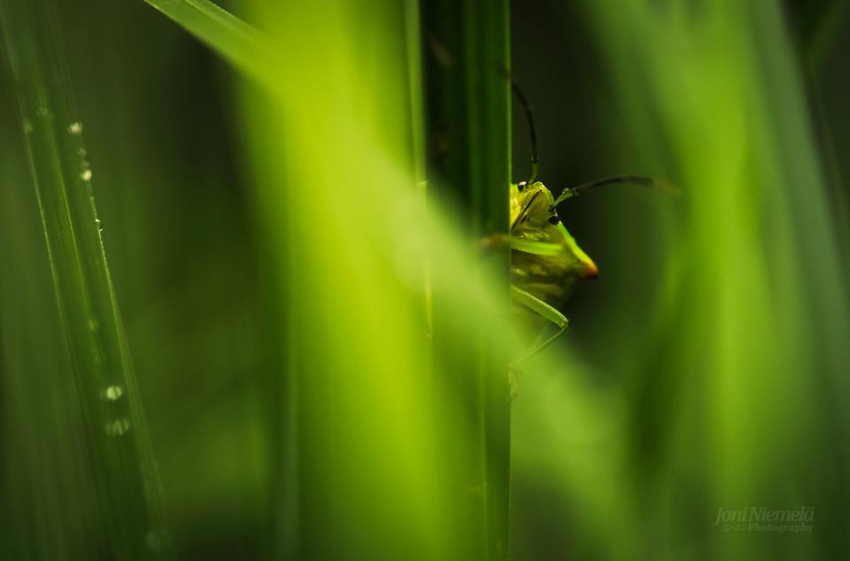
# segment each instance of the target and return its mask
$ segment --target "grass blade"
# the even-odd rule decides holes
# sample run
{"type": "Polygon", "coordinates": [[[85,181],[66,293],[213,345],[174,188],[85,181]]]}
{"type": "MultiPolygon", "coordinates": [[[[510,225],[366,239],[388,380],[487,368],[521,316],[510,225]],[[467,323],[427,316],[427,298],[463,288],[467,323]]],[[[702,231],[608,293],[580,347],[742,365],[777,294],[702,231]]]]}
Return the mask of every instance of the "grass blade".
{"type": "Polygon", "coordinates": [[[269,47],[261,33],[254,28],[215,4],[206,0],[144,0],[150,5],[171,19],[231,63],[238,69],[256,78],[266,80],[268,73],[268,61],[266,57],[269,47]]]}
{"type": "MultiPolygon", "coordinates": [[[[470,244],[496,232],[506,232],[508,224],[508,191],[510,180],[510,95],[508,82],[501,72],[509,67],[509,3],[467,0],[458,4],[450,2],[425,2],[422,6],[422,36],[431,50],[424,55],[426,74],[426,141],[429,148],[428,161],[429,194],[437,200],[461,201],[465,213],[461,220],[470,244]]],[[[482,315],[477,326],[457,337],[458,308],[471,305],[452,299],[453,287],[439,284],[438,278],[454,279],[440,268],[449,267],[438,252],[431,256],[434,273],[433,326],[435,351],[447,364],[443,381],[449,394],[461,396],[463,409],[470,415],[471,447],[462,439],[453,441],[453,426],[443,427],[448,456],[459,458],[463,469],[458,487],[475,491],[457,497],[455,512],[476,533],[464,554],[471,559],[506,559],[508,555],[508,515],[510,443],[510,405],[507,366],[510,359],[507,352],[487,343],[494,325],[505,325],[510,306],[509,251],[490,251],[477,270],[478,283],[488,276],[499,287],[494,299],[502,302],[501,310],[475,310],[482,315]]]]}
{"type": "Polygon", "coordinates": [[[25,2],[6,0],[0,3],[5,51],[17,94],[20,122],[43,226],[58,311],[70,357],[90,470],[98,507],[89,531],[101,556],[118,559],[169,558],[168,540],[163,525],[160,487],[120,316],[106,261],[91,186],[93,175],[82,140],[83,124],[78,121],[54,5],[48,0],[25,2]]]}
{"type": "Polygon", "coordinates": [[[318,559],[369,552],[395,557],[419,541],[429,544],[423,558],[505,559],[508,553],[509,415],[508,353],[504,345],[493,345],[495,330],[505,339],[510,306],[508,250],[488,252],[486,263],[457,262],[458,247],[473,247],[479,238],[507,229],[510,170],[509,84],[500,71],[508,66],[508,3],[466,2],[460,11],[448,3],[426,5],[417,23],[418,4],[348,2],[312,8],[295,5],[257,7],[254,20],[267,22],[275,44],[246,62],[244,45],[228,40],[231,26],[243,26],[207,3],[146,0],[197,37],[270,87],[273,100],[250,98],[252,156],[261,175],[258,210],[283,307],[281,314],[288,366],[281,396],[285,412],[283,478],[290,493],[280,499],[280,551],[318,559]],[[392,220],[422,170],[419,78],[419,23],[427,43],[433,36],[459,58],[456,67],[429,66],[427,141],[434,145],[445,123],[451,148],[445,160],[431,159],[427,175],[440,209],[452,193],[468,209],[460,228],[464,238],[432,245],[435,344],[431,361],[439,373],[435,387],[425,389],[433,374],[419,357],[422,301],[400,282],[385,253],[395,254],[399,241],[429,235],[413,227],[413,216],[400,228],[392,220]],[[431,511],[428,525],[379,544],[352,542],[354,528],[398,526],[413,504],[421,504],[426,496],[431,511]],[[368,503],[377,473],[384,473],[381,492],[392,499],[379,515],[368,503]],[[433,452],[427,425],[437,425],[437,464],[421,460],[433,452]],[[375,267],[356,267],[361,278],[344,279],[339,272],[354,270],[351,254],[375,267]],[[352,24],[355,15],[369,14],[370,25],[352,24]],[[393,429],[384,428],[382,413],[395,415],[393,429]],[[335,519],[332,538],[319,530],[335,519]],[[310,208],[322,210],[321,231],[310,208]],[[343,422],[340,411],[359,412],[343,422]],[[369,319],[379,312],[382,330],[369,319]],[[495,279],[496,293],[482,283],[495,279]]]}

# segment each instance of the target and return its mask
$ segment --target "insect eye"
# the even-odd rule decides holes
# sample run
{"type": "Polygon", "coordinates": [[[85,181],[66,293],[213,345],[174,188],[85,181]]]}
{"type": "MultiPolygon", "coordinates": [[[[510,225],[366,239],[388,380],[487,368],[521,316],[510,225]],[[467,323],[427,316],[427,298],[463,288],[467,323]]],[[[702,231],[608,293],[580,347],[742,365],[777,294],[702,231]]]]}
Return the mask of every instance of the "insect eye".
{"type": "Polygon", "coordinates": [[[553,215],[548,218],[548,222],[553,225],[557,225],[560,221],[560,219],[557,215],[553,215]]]}
{"type": "Polygon", "coordinates": [[[526,181],[522,181],[518,183],[518,191],[523,191],[527,184],[527,182],[526,181]]]}

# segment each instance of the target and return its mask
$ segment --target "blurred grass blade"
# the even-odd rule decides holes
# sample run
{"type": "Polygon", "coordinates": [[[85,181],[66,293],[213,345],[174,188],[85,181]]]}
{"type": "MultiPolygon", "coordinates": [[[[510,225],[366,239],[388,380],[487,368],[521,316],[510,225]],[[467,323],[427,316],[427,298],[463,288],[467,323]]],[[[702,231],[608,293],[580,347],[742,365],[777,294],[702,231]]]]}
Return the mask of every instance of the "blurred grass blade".
{"type": "Polygon", "coordinates": [[[423,285],[421,278],[405,285],[399,281],[392,244],[408,232],[386,227],[394,219],[408,220],[415,208],[402,215],[394,204],[415,191],[410,82],[407,71],[409,3],[348,1],[335,3],[253,3],[254,20],[268,22],[275,45],[272,96],[248,89],[244,106],[249,128],[250,157],[257,172],[257,214],[269,247],[266,256],[279,296],[279,315],[287,362],[282,396],[284,433],[298,442],[281,442],[280,476],[297,496],[278,496],[281,506],[279,551],[300,559],[406,558],[441,559],[442,519],[435,490],[436,464],[429,436],[431,419],[423,357],[425,345],[422,301],[414,288],[423,285]]]}
{"type": "MultiPolygon", "coordinates": [[[[272,246],[268,258],[276,267],[289,365],[297,405],[300,514],[296,524],[283,524],[284,531],[292,531],[293,549],[308,559],[350,558],[493,559],[506,556],[508,361],[496,346],[479,338],[485,324],[493,334],[504,333],[506,323],[494,323],[492,309],[509,310],[507,254],[494,254],[504,267],[501,304],[483,312],[492,294],[481,285],[488,278],[471,250],[480,231],[506,229],[508,172],[507,83],[497,77],[496,63],[507,58],[506,12],[478,10],[467,16],[477,35],[464,37],[471,44],[488,37],[472,23],[477,16],[503,40],[488,71],[481,67],[481,89],[460,86],[448,95],[478,109],[473,96],[491,94],[475,116],[483,123],[495,112],[493,129],[474,130],[486,148],[476,156],[495,156],[496,164],[476,167],[474,183],[464,182],[460,188],[473,188],[477,218],[463,217],[461,227],[450,229],[424,219],[415,180],[420,179],[417,77],[409,73],[418,66],[418,29],[411,22],[417,3],[351,1],[315,5],[255,3],[253,20],[270,22],[277,66],[273,100],[248,90],[244,106],[251,122],[250,153],[257,172],[257,211],[272,246]],[[439,289],[441,314],[433,320],[442,342],[429,349],[426,333],[425,240],[430,240],[434,287],[439,289]],[[498,437],[489,420],[498,412],[498,437]]],[[[481,53],[482,61],[492,56],[493,41],[481,53]]],[[[456,8],[446,5],[440,9],[450,19],[456,8]]]]}
{"type": "MultiPolygon", "coordinates": [[[[255,4],[252,19],[269,23],[268,61],[252,68],[273,93],[270,99],[248,94],[251,156],[259,173],[257,209],[280,304],[286,367],[279,397],[284,408],[280,468],[287,496],[279,495],[278,552],[308,558],[402,557],[414,549],[425,559],[505,559],[508,551],[509,423],[508,346],[493,344],[494,333],[506,328],[510,307],[508,250],[492,251],[481,264],[473,254],[459,270],[454,244],[471,248],[483,236],[507,230],[510,171],[509,85],[497,69],[508,67],[508,3],[465,2],[461,10],[450,3],[426,4],[417,22],[418,3],[346,1],[333,5],[255,4]],[[417,253],[423,236],[446,240],[444,233],[413,229],[418,211],[409,204],[422,173],[422,135],[420,115],[419,37],[433,37],[458,57],[456,66],[428,68],[428,143],[436,145],[445,123],[451,149],[430,162],[427,175],[434,188],[434,209],[451,199],[466,207],[461,219],[462,240],[432,243],[435,355],[424,360],[424,253],[417,253]],[[398,278],[397,252],[407,251],[406,262],[417,262],[415,280],[398,278]],[[392,539],[370,537],[373,528],[395,528],[392,539]],[[403,526],[412,510],[422,511],[416,528],[403,526]],[[366,497],[384,496],[381,512],[374,509],[366,497]],[[497,291],[482,286],[495,278],[497,291]],[[322,529],[335,520],[330,535],[322,529]]],[[[243,47],[228,41],[229,26],[209,4],[147,1],[233,61],[243,47]]]]}
{"type": "MultiPolygon", "coordinates": [[[[160,487],[123,329],[104,254],[99,221],[96,217],[91,186],[93,175],[82,141],[83,124],[79,122],[70,90],[70,81],[53,4],[50,0],[15,1],[0,1],[5,52],[17,94],[20,122],[40,210],[59,314],[70,356],[88,456],[98,506],[95,517],[85,529],[100,554],[91,556],[125,560],[169,557],[168,537],[164,531],[160,487]]],[[[73,524],[54,512],[41,512],[58,524],[73,524]]],[[[58,437],[61,427],[53,427],[58,437]]]]}
{"type": "MultiPolygon", "coordinates": [[[[458,4],[447,0],[422,3],[422,36],[430,50],[424,54],[426,90],[426,143],[428,150],[429,195],[433,200],[461,202],[460,226],[470,245],[486,236],[507,231],[510,172],[510,88],[502,70],[509,68],[509,10],[507,1],[466,0],[458,4]]],[[[444,364],[443,390],[460,398],[462,410],[457,415],[468,415],[472,444],[457,438],[451,426],[442,427],[446,456],[456,458],[460,467],[458,487],[476,491],[457,496],[454,512],[473,532],[464,555],[470,559],[506,559],[508,555],[508,514],[510,438],[510,404],[507,365],[510,359],[506,349],[485,344],[497,325],[506,325],[510,307],[509,250],[488,251],[473,273],[479,283],[488,275],[497,287],[494,297],[502,306],[490,311],[453,299],[458,289],[441,283],[439,279],[458,280],[442,268],[451,267],[439,252],[433,252],[433,336],[435,351],[444,364]],[[479,316],[477,325],[458,336],[458,308],[479,316]]]]}

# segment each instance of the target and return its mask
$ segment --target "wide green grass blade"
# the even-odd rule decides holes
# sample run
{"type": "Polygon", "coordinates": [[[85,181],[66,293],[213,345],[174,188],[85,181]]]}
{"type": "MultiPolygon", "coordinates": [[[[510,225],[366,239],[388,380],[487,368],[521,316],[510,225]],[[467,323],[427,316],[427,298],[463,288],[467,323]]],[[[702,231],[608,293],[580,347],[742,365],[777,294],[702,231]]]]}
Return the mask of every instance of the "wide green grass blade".
{"type": "MultiPolygon", "coordinates": [[[[78,540],[89,544],[89,558],[148,559],[169,557],[168,537],[164,527],[160,485],[116,299],[107,268],[101,232],[94,205],[92,182],[95,172],[89,164],[82,139],[84,125],[77,118],[61,36],[53,3],[48,0],[25,2],[6,0],[0,3],[5,57],[17,95],[20,127],[39,208],[56,303],[72,370],[74,391],[68,398],[77,404],[66,409],[67,416],[54,415],[57,422],[82,423],[85,464],[68,466],[68,470],[80,470],[94,482],[90,488],[97,506],[80,529],[77,522],[58,516],[56,511],[35,512],[55,525],[68,524],[68,535],[78,531],[86,535],[78,540]]],[[[64,427],[42,426],[42,430],[60,434],[64,427]]],[[[26,329],[30,317],[21,317],[22,333],[34,334],[26,329]]],[[[60,365],[63,349],[44,350],[57,355],[60,365]]],[[[15,189],[32,189],[22,182],[15,189]]],[[[13,374],[21,374],[21,369],[9,368],[13,374]]],[[[56,369],[54,376],[62,376],[64,370],[56,369]]],[[[56,380],[57,386],[65,386],[65,380],[56,380]]]]}
{"type": "Polygon", "coordinates": [[[504,559],[508,554],[509,413],[509,253],[506,249],[483,255],[469,252],[483,236],[506,230],[510,173],[509,85],[501,70],[508,67],[508,4],[466,3],[460,13],[452,5],[425,6],[420,20],[418,2],[346,2],[336,6],[256,5],[252,15],[269,29],[259,67],[239,63],[240,46],[228,41],[229,27],[209,4],[148,1],[249,74],[258,71],[269,93],[246,93],[249,156],[258,174],[257,209],[272,291],[277,293],[285,367],[280,385],[281,426],[277,551],[306,558],[353,557],[368,553],[396,557],[413,548],[425,558],[504,559]],[[422,180],[425,142],[436,144],[438,123],[448,123],[449,161],[429,163],[433,214],[452,203],[463,208],[449,232],[439,219],[418,217],[416,180],[422,180]],[[436,33],[459,58],[453,69],[428,68],[428,101],[420,100],[419,40],[436,33]],[[423,292],[427,270],[424,237],[432,238],[429,260],[434,299],[434,348],[425,347],[425,321],[432,300],[423,292]],[[424,507],[419,528],[401,528],[407,510],[424,507]],[[373,544],[369,527],[396,527],[393,537],[373,544]],[[398,252],[406,252],[404,268],[417,279],[398,279],[398,252]],[[384,495],[383,513],[374,510],[363,497],[384,495]],[[428,131],[423,140],[420,105],[428,105],[428,131]],[[335,520],[331,537],[320,528],[335,520]],[[383,478],[380,492],[374,488],[375,478],[383,478]]]}
{"type": "MultiPolygon", "coordinates": [[[[414,130],[410,113],[416,102],[409,89],[414,80],[408,73],[410,3],[349,1],[321,5],[252,3],[253,20],[265,22],[274,41],[270,96],[249,88],[244,95],[247,157],[256,175],[256,208],[274,288],[285,359],[281,380],[282,434],[279,473],[283,486],[277,498],[281,514],[278,525],[280,554],[305,559],[405,558],[443,559],[447,537],[437,480],[442,459],[433,455],[431,406],[427,370],[421,254],[397,242],[420,234],[392,226],[416,223],[418,207],[398,203],[417,198],[414,130]],[[411,261],[401,278],[397,262],[401,255],[411,261]]],[[[462,528],[450,530],[463,539],[462,528]]]]}

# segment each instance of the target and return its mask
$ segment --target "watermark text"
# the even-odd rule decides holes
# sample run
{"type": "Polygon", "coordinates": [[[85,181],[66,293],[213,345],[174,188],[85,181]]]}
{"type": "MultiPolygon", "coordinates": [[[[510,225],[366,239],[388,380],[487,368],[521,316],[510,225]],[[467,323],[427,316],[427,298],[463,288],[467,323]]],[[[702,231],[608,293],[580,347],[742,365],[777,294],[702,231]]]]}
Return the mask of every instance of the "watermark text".
{"type": "Polygon", "coordinates": [[[769,508],[764,506],[736,509],[718,508],[714,525],[720,527],[726,532],[734,531],[741,532],[807,533],[811,532],[814,526],[814,508],[804,506],[797,509],[786,510],[769,508]]]}

